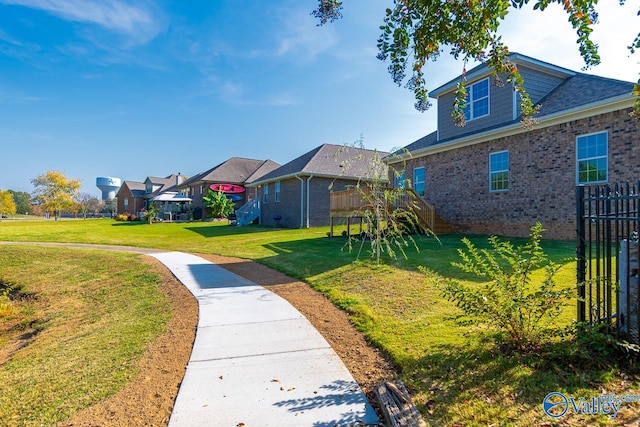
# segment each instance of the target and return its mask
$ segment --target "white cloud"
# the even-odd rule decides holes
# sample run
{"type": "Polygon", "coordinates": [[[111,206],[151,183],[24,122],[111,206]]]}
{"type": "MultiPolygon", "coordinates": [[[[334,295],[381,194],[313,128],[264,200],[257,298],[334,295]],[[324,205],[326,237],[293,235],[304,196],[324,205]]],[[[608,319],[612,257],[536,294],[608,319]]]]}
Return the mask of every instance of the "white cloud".
{"type": "MultiPolygon", "coordinates": [[[[580,55],[576,42],[577,36],[567,19],[567,15],[560,5],[552,4],[543,12],[524,9],[510,13],[500,28],[504,35],[503,39],[511,50],[579,72],[585,65],[580,55]]],[[[630,58],[626,46],[632,42],[640,27],[640,19],[637,15],[637,5],[630,2],[621,7],[617,2],[601,2],[595,7],[599,14],[599,22],[593,26],[592,40],[599,46],[598,50],[601,58],[601,64],[585,72],[592,74],[631,81],[636,80],[640,69],[638,62],[640,58],[638,54],[630,58]]]]}
{"type": "Polygon", "coordinates": [[[164,22],[151,3],[139,3],[133,6],[126,2],[114,0],[0,0],[0,3],[23,6],[44,11],[66,20],[98,25],[103,28],[126,36],[133,44],[143,44],[149,41],[159,34],[165,26],[164,22]]]}
{"type": "Polygon", "coordinates": [[[338,37],[334,29],[330,26],[320,27],[316,26],[316,22],[306,9],[302,9],[280,17],[282,25],[277,40],[277,46],[275,52],[277,56],[292,56],[298,59],[314,60],[320,54],[328,50],[338,43],[338,37]]]}

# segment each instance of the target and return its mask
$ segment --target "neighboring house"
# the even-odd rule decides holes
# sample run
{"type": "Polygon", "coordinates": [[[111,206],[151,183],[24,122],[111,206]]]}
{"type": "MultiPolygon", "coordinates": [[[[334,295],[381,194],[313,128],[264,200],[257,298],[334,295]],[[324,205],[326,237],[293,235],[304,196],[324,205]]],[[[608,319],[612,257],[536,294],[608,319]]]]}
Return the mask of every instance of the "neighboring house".
{"type": "MultiPolygon", "coordinates": [[[[267,225],[279,225],[291,228],[325,226],[330,224],[330,192],[342,190],[361,181],[369,180],[372,176],[375,155],[380,159],[387,154],[369,150],[329,144],[324,144],[250,183],[247,187],[255,189],[260,205],[260,223],[267,225]]],[[[378,162],[384,169],[380,176],[386,182],[386,165],[378,162]]]]}
{"type": "Polygon", "coordinates": [[[142,182],[129,181],[125,180],[116,194],[117,208],[117,213],[121,214],[124,213],[134,213],[138,212],[146,206],[144,197],[145,195],[145,184],[142,182]]]}
{"type": "MultiPolygon", "coordinates": [[[[530,227],[539,220],[547,230],[545,238],[575,239],[576,185],[636,181],[640,178],[640,121],[629,116],[634,100],[632,93],[633,83],[575,72],[519,54],[511,54],[511,59],[525,79],[525,86],[534,103],[541,106],[536,117],[538,123],[528,130],[521,125],[517,94],[511,85],[495,86],[492,71],[484,64],[465,73],[468,91],[466,127],[455,127],[451,116],[455,85],[460,81],[459,77],[432,91],[430,95],[438,100],[438,130],[404,147],[411,153],[405,157],[405,176],[410,180],[415,191],[435,208],[435,212],[458,232],[518,236],[528,236],[530,227]]],[[[398,167],[399,163],[390,159],[390,167],[398,167]]]]}
{"type": "Polygon", "coordinates": [[[129,213],[137,215],[144,209],[146,209],[151,201],[160,202],[161,212],[165,211],[170,212],[182,212],[187,210],[187,204],[190,200],[183,198],[178,199],[174,197],[181,192],[175,187],[185,179],[185,176],[172,174],[164,178],[154,177],[147,177],[144,182],[128,181],[125,180],[116,194],[117,204],[117,213],[129,213]]]}
{"type": "Polygon", "coordinates": [[[234,192],[229,194],[233,199],[237,206],[241,206],[250,198],[246,193],[245,188],[246,184],[261,177],[279,167],[280,165],[270,160],[261,160],[233,157],[224,162],[206,171],[196,175],[186,180],[179,186],[193,201],[194,219],[201,219],[207,215],[206,209],[204,208],[202,197],[208,193],[208,189],[213,185],[217,188],[234,187],[234,192]]]}

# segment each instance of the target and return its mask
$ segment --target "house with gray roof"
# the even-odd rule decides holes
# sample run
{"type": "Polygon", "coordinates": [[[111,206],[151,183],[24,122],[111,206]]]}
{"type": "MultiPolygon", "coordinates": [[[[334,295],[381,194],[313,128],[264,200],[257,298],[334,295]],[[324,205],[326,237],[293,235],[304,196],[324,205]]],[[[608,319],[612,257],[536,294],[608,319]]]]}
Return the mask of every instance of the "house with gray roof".
{"type": "Polygon", "coordinates": [[[387,181],[386,165],[380,161],[376,162],[376,157],[381,158],[388,154],[366,149],[330,144],[323,144],[287,163],[247,185],[254,190],[260,205],[259,214],[261,223],[267,225],[278,225],[290,228],[300,228],[330,225],[330,191],[338,191],[365,181],[378,178],[387,181]]]}
{"type": "Polygon", "coordinates": [[[138,216],[141,211],[148,208],[150,202],[156,202],[159,206],[162,215],[167,217],[168,220],[173,220],[173,214],[182,214],[185,219],[191,200],[187,197],[176,187],[187,178],[179,173],[177,174],[172,174],[166,177],[156,177],[148,176],[144,182],[125,180],[122,184],[116,195],[117,201],[117,213],[127,213],[138,216]]]}
{"type": "Polygon", "coordinates": [[[117,205],[117,213],[128,213],[135,214],[145,207],[145,183],[127,180],[125,180],[121,185],[116,195],[117,205]]]}
{"type": "Polygon", "coordinates": [[[181,183],[178,188],[184,191],[193,201],[194,219],[201,219],[207,215],[206,209],[203,204],[203,196],[207,195],[208,191],[212,185],[216,188],[232,188],[233,192],[228,194],[238,207],[242,205],[247,201],[249,197],[246,193],[246,185],[251,182],[261,178],[264,175],[274,170],[281,165],[271,160],[260,160],[236,157],[233,157],[204,172],[197,174],[181,183]]]}
{"type": "Polygon", "coordinates": [[[640,179],[640,121],[630,116],[634,102],[633,83],[576,72],[520,54],[513,54],[509,57],[524,77],[524,85],[534,104],[541,106],[535,117],[537,122],[532,128],[522,126],[517,92],[509,85],[496,85],[493,71],[483,64],[433,90],[430,95],[437,100],[438,116],[436,130],[405,147],[409,154],[389,160],[389,166],[398,166],[400,160],[404,161],[404,172],[416,192],[457,232],[521,236],[528,235],[530,227],[539,220],[547,230],[545,238],[575,239],[575,187],[581,185],[634,181],[640,179]],[[457,127],[452,120],[455,87],[465,77],[468,95],[465,127],[457,127]]]}

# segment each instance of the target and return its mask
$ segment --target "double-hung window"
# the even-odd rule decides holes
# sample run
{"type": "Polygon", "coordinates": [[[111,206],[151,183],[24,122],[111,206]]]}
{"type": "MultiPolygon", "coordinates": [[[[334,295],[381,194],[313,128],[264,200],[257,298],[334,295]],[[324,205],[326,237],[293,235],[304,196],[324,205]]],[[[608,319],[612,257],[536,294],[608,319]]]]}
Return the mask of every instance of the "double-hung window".
{"type": "Polygon", "coordinates": [[[265,184],[263,188],[263,203],[268,203],[268,202],[269,185],[265,184]]]}
{"type": "Polygon", "coordinates": [[[280,182],[275,182],[274,187],[274,202],[279,202],[280,200],[280,182]]]}
{"type": "Polygon", "coordinates": [[[413,175],[413,188],[416,193],[421,197],[425,196],[425,167],[414,168],[413,175]]]}
{"type": "Polygon", "coordinates": [[[500,151],[502,152],[491,153],[489,157],[489,184],[491,192],[506,191],[509,189],[509,151],[500,151]]]}
{"type": "Polygon", "coordinates": [[[466,106],[464,112],[467,121],[479,118],[489,114],[489,79],[487,78],[471,85],[468,89],[466,106]]]}
{"type": "Polygon", "coordinates": [[[606,182],[608,178],[608,135],[606,131],[599,133],[581,136],[577,137],[576,147],[577,157],[577,183],[580,184],[606,182]]]}

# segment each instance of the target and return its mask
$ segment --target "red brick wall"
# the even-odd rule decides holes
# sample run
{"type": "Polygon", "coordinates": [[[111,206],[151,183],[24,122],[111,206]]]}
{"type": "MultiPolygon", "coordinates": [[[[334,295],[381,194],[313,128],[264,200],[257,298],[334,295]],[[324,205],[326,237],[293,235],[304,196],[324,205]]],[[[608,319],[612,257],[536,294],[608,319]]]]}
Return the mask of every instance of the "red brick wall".
{"type": "Polygon", "coordinates": [[[509,236],[527,236],[532,225],[538,221],[547,229],[544,238],[575,239],[576,136],[607,131],[609,155],[608,160],[609,183],[640,180],[640,121],[629,117],[628,109],[589,118],[537,129],[521,134],[414,159],[407,161],[406,176],[411,179],[415,167],[425,166],[426,200],[434,206],[437,214],[454,227],[457,232],[475,234],[493,234],[509,236]],[[489,153],[508,150],[510,155],[509,190],[505,192],[489,192],[489,153]]]}

